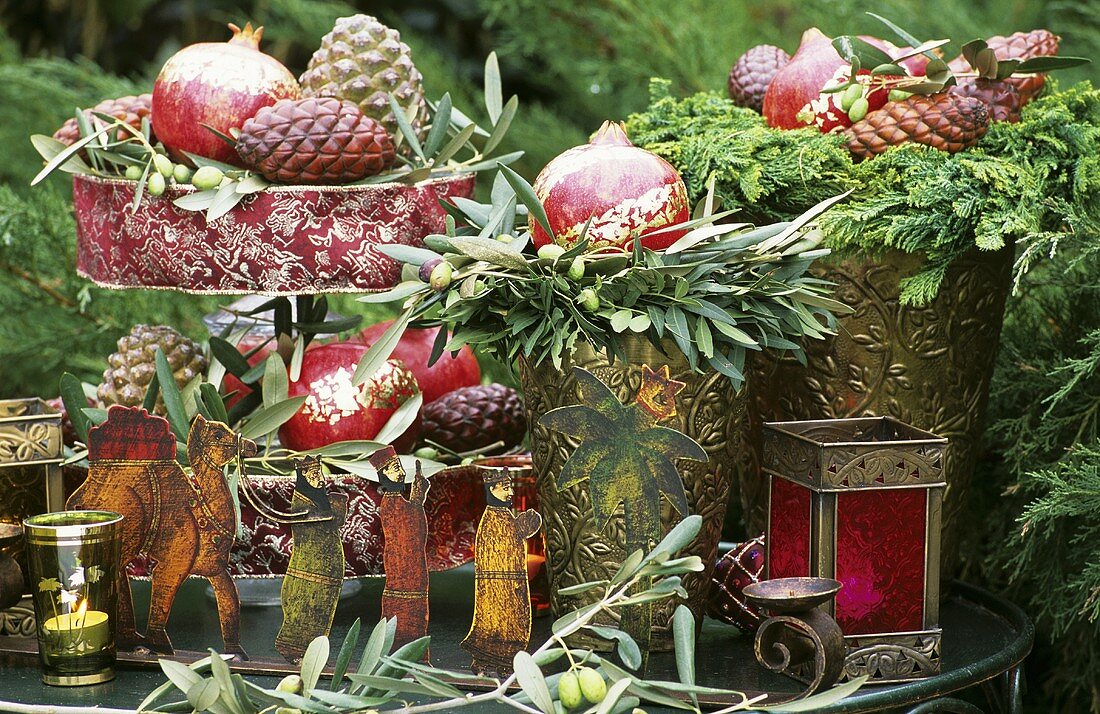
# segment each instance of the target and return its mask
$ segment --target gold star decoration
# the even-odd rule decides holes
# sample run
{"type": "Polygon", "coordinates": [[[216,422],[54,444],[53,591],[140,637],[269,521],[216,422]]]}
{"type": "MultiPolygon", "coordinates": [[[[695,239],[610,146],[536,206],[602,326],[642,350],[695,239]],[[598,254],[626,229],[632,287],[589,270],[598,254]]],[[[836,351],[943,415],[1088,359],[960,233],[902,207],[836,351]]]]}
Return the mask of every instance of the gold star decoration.
{"type": "Polygon", "coordinates": [[[657,371],[652,370],[648,365],[642,365],[642,382],[636,399],[637,403],[653,416],[658,422],[676,415],[676,396],[686,388],[686,383],[672,379],[668,365],[664,365],[657,371]]]}

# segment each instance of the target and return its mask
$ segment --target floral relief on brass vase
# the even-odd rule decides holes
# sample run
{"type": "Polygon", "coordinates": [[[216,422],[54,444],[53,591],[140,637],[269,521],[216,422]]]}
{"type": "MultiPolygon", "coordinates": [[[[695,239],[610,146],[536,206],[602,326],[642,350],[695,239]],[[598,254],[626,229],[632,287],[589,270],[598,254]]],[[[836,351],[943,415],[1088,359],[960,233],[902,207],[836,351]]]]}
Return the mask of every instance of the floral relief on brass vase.
{"type": "MultiPolygon", "coordinates": [[[[620,505],[604,531],[597,527],[586,482],[558,492],[556,478],[577,445],[575,440],[538,424],[539,417],[552,409],[579,403],[571,366],[584,367],[606,384],[624,404],[634,401],[641,382],[641,366],[670,365],[672,378],[688,385],[678,396],[677,415],[661,425],[678,429],[699,443],[711,458],[708,463],[679,460],[676,465],[684,483],[690,512],[704,518],[699,536],[682,553],[700,556],[706,567],[703,572],[686,574],[683,579],[696,620],[701,623],[740,445],[747,392],[734,389],[728,379],[715,372],[693,373],[682,355],[671,342],[665,356],[642,338],[634,338],[627,347],[627,360],[612,363],[583,344],[559,371],[549,361],[536,367],[521,360],[520,370],[546,539],[553,613],[557,616],[595,601],[597,591],[571,596],[560,595],[558,590],[587,581],[612,577],[625,558],[625,532],[620,505]]],[[[676,603],[669,599],[657,603],[653,613],[651,649],[655,651],[672,650],[670,620],[676,603]]],[[[666,532],[681,518],[666,501],[662,501],[662,528],[666,532]]],[[[604,614],[603,624],[617,624],[604,614]]],[[[601,647],[604,643],[588,640],[584,643],[601,647]]]]}
{"type": "Polygon", "coordinates": [[[921,308],[900,305],[899,279],[917,272],[918,257],[894,251],[876,259],[847,258],[815,266],[814,275],[838,284],[834,295],[854,311],[839,318],[837,335],[824,341],[806,341],[807,367],[793,359],[759,355],[752,365],[746,442],[739,468],[739,489],[750,534],[764,531],[767,506],[767,480],[760,470],[761,429],[764,422],[888,415],[949,439],[944,471],[947,484],[944,500],[942,561],[945,578],[955,570],[961,514],[964,510],[984,425],[984,416],[1010,281],[1013,252],[1010,247],[994,252],[973,251],[954,261],[934,302],[921,308]]]}

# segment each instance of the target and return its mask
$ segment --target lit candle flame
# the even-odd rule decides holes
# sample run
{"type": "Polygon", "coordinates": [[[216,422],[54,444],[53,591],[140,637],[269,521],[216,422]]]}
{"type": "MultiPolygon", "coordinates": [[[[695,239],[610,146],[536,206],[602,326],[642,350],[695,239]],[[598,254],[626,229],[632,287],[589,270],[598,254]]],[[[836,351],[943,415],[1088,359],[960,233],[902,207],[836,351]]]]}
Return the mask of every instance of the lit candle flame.
{"type": "Polygon", "coordinates": [[[81,600],[77,608],[76,612],[82,620],[84,618],[87,610],[87,600],[81,600]]]}

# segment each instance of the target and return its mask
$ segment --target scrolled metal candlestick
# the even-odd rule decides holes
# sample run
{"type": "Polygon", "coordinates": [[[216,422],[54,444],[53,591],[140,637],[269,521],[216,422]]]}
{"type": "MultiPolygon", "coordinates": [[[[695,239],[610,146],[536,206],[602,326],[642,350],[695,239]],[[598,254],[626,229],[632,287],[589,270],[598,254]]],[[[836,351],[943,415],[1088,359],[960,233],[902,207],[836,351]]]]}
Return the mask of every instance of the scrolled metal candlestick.
{"type": "MultiPolygon", "coordinates": [[[[0,611],[17,605],[22,597],[24,589],[24,579],[20,568],[16,560],[6,553],[0,551],[0,611]]],[[[23,534],[22,525],[16,524],[0,523],[0,548],[18,540],[23,534]]]]}
{"type": "Polygon", "coordinates": [[[842,632],[836,621],[818,606],[832,601],[842,586],[840,582],[828,578],[799,577],[768,580],[746,586],[742,592],[748,601],[772,613],[758,628],[754,644],[756,660],[766,668],[795,678],[808,684],[802,698],[831,687],[838,679],[843,669],[847,649],[842,632]]]}

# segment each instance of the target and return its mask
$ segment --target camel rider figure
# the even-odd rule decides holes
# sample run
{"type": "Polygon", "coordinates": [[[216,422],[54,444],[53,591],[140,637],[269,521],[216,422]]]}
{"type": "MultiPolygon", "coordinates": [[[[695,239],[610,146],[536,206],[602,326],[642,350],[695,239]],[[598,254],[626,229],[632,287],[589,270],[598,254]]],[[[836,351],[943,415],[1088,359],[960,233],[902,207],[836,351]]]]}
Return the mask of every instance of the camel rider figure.
{"type": "Polygon", "coordinates": [[[529,645],[532,617],[526,559],[526,539],[538,533],[541,526],[541,514],[531,510],[516,513],[512,507],[514,487],[508,467],[498,468],[483,468],[487,504],[475,536],[475,590],[473,619],[469,633],[460,645],[473,657],[471,668],[478,674],[495,672],[500,677],[510,674],[515,654],[529,645]]]}
{"type": "Polygon", "coordinates": [[[429,618],[428,603],[428,574],[426,553],[427,521],[424,504],[429,482],[422,474],[420,462],[416,462],[415,476],[406,498],[405,471],[393,447],[388,446],[370,455],[370,463],[378,471],[381,496],[379,511],[384,537],[383,560],[386,582],[382,597],[381,612],[383,618],[397,618],[394,646],[398,647],[427,635],[429,618]]]}

